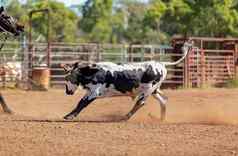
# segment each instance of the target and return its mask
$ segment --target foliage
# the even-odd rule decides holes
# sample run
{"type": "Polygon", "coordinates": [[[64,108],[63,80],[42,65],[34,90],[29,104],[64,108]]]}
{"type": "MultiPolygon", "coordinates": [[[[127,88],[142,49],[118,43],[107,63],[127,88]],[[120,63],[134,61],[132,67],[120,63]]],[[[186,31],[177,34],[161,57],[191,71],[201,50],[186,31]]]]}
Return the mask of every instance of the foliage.
{"type": "Polygon", "coordinates": [[[87,36],[85,36],[87,39],[93,42],[109,42],[110,40],[110,36],[112,32],[112,29],[110,21],[112,14],[112,0],[97,0],[91,1],[93,0],[87,0],[85,3],[85,4],[82,9],[82,18],[80,22],[79,21],[79,26],[86,34],[87,32],[87,36]]]}
{"type": "MultiPolygon", "coordinates": [[[[72,42],[76,41],[77,27],[75,23],[77,23],[77,17],[71,10],[67,9],[63,3],[61,3],[54,1],[40,1],[38,2],[37,2],[33,5],[33,9],[38,9],[49,8],[51,17],[51,22],[50,20],[51,26],[50,30],[51,32],[51,36],[53,41],[57,41],[72,42]]],[[[47,19],[45,15],[38,13],[34,15],[33,16],[33,26],[36,30],[36,31],[45,36],[46,36],[47,30],[47,19]],[[44,22],[44,24],[40,23],[44,22]]]]}
{"type": "MultiPolygon", "coordinates": [[[[53,41],[76,42],[74,41],[91,42],[116,43],[128,42],[126,43],[161,43],[168,42],[173,35],[223,37],[230,36],[237,37],[238,33],[238,4],[237,0],[153,0],[146,2],[139,0],[88,0],[83,4],[78,6],[78,11],[81,12],[77,14],[63,4],[58,2],[55,0],[27,0],[27,2],[23,4],[18,1],[20,0],[11,0],[8,6],[8,12],[27,26],[28,18],[28,12],[33,9],[48,8],[51,10],[51,29],[53,41]]],[[[35,36],[46,36],[46,17],[40,13],[33,16],[34,32],[35,36]]]]}
{"type": "Polygon", "coordinates": [[[224,1],[218,0],[210,0],[212,1],[207,1],[207,4],[202,1],[195,1],[191,6],[191,7],[194,11],[193,17],[196,17],[190,20],[192,25],[191,26],[193,29],[193,35],[200,36],[211,36],[220,37],[233,36],[237,36],[237,30],[236,28],[238,24],[238,9],[233,7],[235,0],[228,0],[224,1]]]}
{"type": "Polygon", "coordinates": [[[230,79],[230,81],[229,79],[225,85],[225,87],[230,88],[238,88],[238,79],[230,79]]]}
{"type": "Polygon", "coordinates": [[[126,41],[132,43],[139,43],[143,42],[144,37],[143,26],[144,13],[146,8],[145,7],[142,3],[136,2],[125,2],[121,4],[124,8],[124,13],[125,23],[124,32],[123,36],[126,41]]]}
{"type": "Polygon", "coordinates": [[[145,42],[148,43],[155,43],[162,42],[166,40],[166,36],[163,31],[162,33],[160,26],[161,26],[161,18],[165,13],[167,9],[167,6],[160,0],[155,0],[149,5],[147,11],[146,9],[143,21],[144,34],[145,42]]]}
{"type": "Polygon", "coordinates": [[[167,9],[162,18],[162,23],[161,27],[162,31],[166,33],[170,36],[177,34],[187,35],[188,32],[191,32],[191,24],[189,24],[193,22],[189,22],[193,19],[193,13],[194,13],[191,7],[187,1],[183,0],[173,0],[165,2],[167,9]]]}
{"type": "MultiPolygon", "coordinates": [[[[35,1],[28,0],[26,4],[22,4],[17,0],[12,0],[11,4],[9,4],[8,10],[9,14],[17,18],[26,26],[26,31],[28,28],[28,23],[29,19],[28,14],[30,10],[49,8],[51,16],[51,22],[50,20],[51,25],[50,29],[51,33],[51,40],[54,41],[75,42],[77,38],[76,36],[77,34],[77,26],[76,24],[78,20],[78,18],[76,14],[68,8],[62,3],[57,2],[53,0],[46,1],[38,0],[33,0],[35,1]]],[[[39,35],[45,36],[43,37],[46,38],[47,30],[47,19],[44,13],[37,13],[33,15],[32,21],[33,25],[34,37],[32,37],[36,39],[39,35]]]]}

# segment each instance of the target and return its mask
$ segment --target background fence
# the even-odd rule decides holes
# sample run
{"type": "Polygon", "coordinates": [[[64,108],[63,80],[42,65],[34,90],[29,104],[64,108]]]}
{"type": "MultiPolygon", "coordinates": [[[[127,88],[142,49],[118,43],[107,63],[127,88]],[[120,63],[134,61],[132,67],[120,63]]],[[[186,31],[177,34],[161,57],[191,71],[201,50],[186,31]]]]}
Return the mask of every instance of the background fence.
{"type": "MultiPolygon", "coordinates": [[[[172,52],[173,48],[168,46],[148,45],[123,45],[101,44],[102,45],[96,44],[72,44],[52,43],[51,46],[51,85],[59,85],[64,83],[64,72],[60,67],[60,63],[70,63],[82,60],[83,61],[93,61],[97,62],[102,61],[109,61],[117,63],[121,63],[138,62],[152,60],[163,61],[167,60],[168,62],[174,56],[181,56],[181,54],[173,54],[172,52]]],[[[171,83],[184,84],[181,76],[179,81],[179,79],[173,80],[173,78],[179,77],[171,73],[175,71],[171,67],[168,71],[169,75],[170,75],[165,83],[171,83]]],[[[180,72],[184,72],[181,69],[180,72]]]]}
{"type": "Polygon", "coordinates": [[[188,56],[185,61],[185,87],[200,87],[205,85],[210,86],[223,86],[227,81],[232,79],[237,78],[236,72],[237,70],[237,47],[237,39],[212,38],[190,38],[195,41],[196,46],[188,56]]]}
{"type": "MultiPolygon", "coordinates": [[[[6,44],[0,54],[0,71],[6,71],[5,63],[20,64],[21,68],[20,82],[28,83],[28,78],[35,67],[43,67],[47,66],[47,57],[50,61],[50,69],[51,73],[50,82],[51,86],[59,86],[64,84],[64,74],[63,70],[60,66],[61,63],[72,63],[78,61],[111,61],[117,63],[139,62],[151,60],[162,61],[177,61],[182,55],[181,46],[183,45],[184,39],[179,38],[175,38],[172,43],[173,46],[151,45],[124,45],[102,44],[60,43],[50,43],[50,55],[47,55],[48,47],[47,43],[34,43],[30,45],[17,43],[6,43],[6,44]]],[[[199,38],[189,38],[195,41],[195,45],[191,52],[188,55],[185,61],[175,66],[168,66],[168,75],[164,85],[166,87],[177,87],[181,86],[188,87],[198,87],[209,84],[209,85],[220,86],[225,83],[227,80],[235,78],[236,74],[237,46],[237,40],[233,39],[199,38]]],[[[1,84],[6,85],[7,83],[17,81],[15,73],[0,72],[1,76],[0,78],[1,84]]]]}

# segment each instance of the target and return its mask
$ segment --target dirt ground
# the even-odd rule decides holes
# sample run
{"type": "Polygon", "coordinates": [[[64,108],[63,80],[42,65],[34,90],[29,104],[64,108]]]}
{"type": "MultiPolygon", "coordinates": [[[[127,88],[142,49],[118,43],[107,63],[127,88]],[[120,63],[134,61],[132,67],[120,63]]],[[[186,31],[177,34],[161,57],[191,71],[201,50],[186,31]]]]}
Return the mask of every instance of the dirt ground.
{"type": "Polygon", "coordinates": [[[55,155],[59,156],[82,155],[119,155],[139,155],[143,156],[147,155],[151,156],[168,155],[184,156],[197,155],[195,156],[219,155],[223,156],[230,155],[238,155],[238,89],[220,89],[186,90],[165,90],[166,95],[170,98],[167,104],[167,117],[165,122],[161,123],[159,119],[160,115],[160,108],[158,103],[151,97],[146,104],[133,118],[126,122],[118,121],[133,107],[133,101],[126,97],[114,98],[97,100],[83,111],[75,121],[65,121],[61,118],[74,108],[83,93],[79,91],[75,96],[66,96],[63,90],[59,89],[46,92],[11,90],[6,90],[2,91],[8,104],[15,111],[14,115],[5,115],[0,108],[0,156],[11,156],[15,155],[20,156],[50,156],[55,155]]]}

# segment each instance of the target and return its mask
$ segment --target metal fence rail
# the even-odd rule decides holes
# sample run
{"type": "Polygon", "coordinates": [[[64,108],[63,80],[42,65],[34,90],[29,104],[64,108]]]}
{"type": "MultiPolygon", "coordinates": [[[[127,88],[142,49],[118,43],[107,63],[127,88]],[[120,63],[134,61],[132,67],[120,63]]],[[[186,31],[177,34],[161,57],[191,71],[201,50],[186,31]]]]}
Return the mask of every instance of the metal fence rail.
{"type": "MultiPolygon", "coordinates": [[[[59,64],[64,63],[72,63],[78,61],[93,61],[95,62],[108,61],[116,63],[121,63],[138,62],[151,60],[164,61],[170,61],[174,57],[181,57],[181,54],[172,54],[172,47],[165,46],[151,45],[125,45],[121,44],[117,45],[109,44],[73,44],[65,45],[61,43],[51,43],[51,85],[60,85],[64,83],[64,73],[62,68],[60,68],[59,64]]],[[[177,69],[171,68],[168,69],[168,78],[165,83],[168,83],[176,85],[183,85],[183,70],[181,66],[181,69],[177,69]],[[175,72],[179,73],[182,76],[174,75],[175,72]]]]}
{"type": "Polygon", "coordinates": [[[224,84],[226,81],[235,77],[235,68],[234,51],[228,50],[208,50],[197,49],[197,50],[192,52],[188,57],[189,61],[187,67],[188,65],[188,72],[189,86],[215,85],[224,84]]]}
{"type": "MultiPolygon", "coordinates": [[[[50,57],[51,86],[61,85],[64,84],[64,74],[63,70],[59,65],[63,63],[73,63],[79,61],[90,61],[94,62],[105,61],[109,61],[117,63],[125,63],[147,61],[151,60],[162,61],[175,61],[182,57],[181,47],[183,42],[180,40],[174,40],[176,41],[173,47],[158,45],[140,45],[108,44],[80,43],[51,43],[49,49],[48,48],[47,43],[35,43],[22,45],[17,42],[11,43],[9,42],[5,45],[0,54],[0,84],[6,85],[7,83],[16,81],[15,75],[2,72],[4,69],[4,65],[8,62],[20,62],[22,67],[21,76],[21,81],[26,82],[29,75],[33,68],[47,65],[47,57],[50,57]],[[47,56],[48,49],[50,52],[50,56],[47,56]]],[[[199,87],[208,84],[216,85],[223,84],[228,80],[236,77],[236,62],[238,54],[237,53],[238,48],[234,49],[234,45],[232,43],[232,48],[206,48],[198,38],[196,38],[195,46],[196,46],[183,62],[175,66],[168,66],[168,73],[166,81],[164,82],[164,86],[169,87],[176,87],[180,86],[189,87],[199,87]]],[[[220,42],[223,40],[214,40],[220,42]]],[[[224,45],[223,41],[220,45],[224,45]]]]}
{"type": "MultiPolygon", "coordinates": [[[[52,86],[56,85],[60,85],[64,83],[64,74],[63,70],[60,66],[60,64],[65,63],[72,63],[78,61],[93,61],[97,62],[102,61],[109,61],[117,63],[139,62],[148,60],[167,61],[174,57],[181,57],[181,54],[176,54],[172,53],[172,47],[165,46],[151,45],[127,45],[119,44],[115,45],[111,44],[84,44],[67,43],[69,44],[61,43],[51,43],[50,48],[50,59],[51,81],[52,86]]],[[[6,43],[6,45],[1,53],[0,60],[0,66],[8,62],[22,62],[22,72],[23,77],[27,77],[29,72],[31,72],[33,67],[43,66],[47,64],[47,43],[34,43],[30,46],[26,44],[27,45],[22,46],[18,43],[6,43]]],[[[183,85],[183,73],[182,64],[180,69],[168,68],[168,78],[166,81],[166,83],[183,85]],[[180,76],[173,74],[175,73],[181,73],[180,76]]],[[[4,79],[4,85],[9,81],[15,81],[14,75],[9,74],[6,76],[1,75],[0,82],[1,80],[2,84],[4,79]]]]}

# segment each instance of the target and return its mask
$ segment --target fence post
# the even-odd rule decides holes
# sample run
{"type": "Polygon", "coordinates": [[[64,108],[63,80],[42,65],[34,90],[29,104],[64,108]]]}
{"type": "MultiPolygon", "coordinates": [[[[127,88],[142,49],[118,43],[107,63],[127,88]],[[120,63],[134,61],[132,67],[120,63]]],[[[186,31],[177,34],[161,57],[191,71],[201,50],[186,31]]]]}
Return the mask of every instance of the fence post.
{"type": "Polygon", "coordinates": [[[238,54],[237,55],[238,51],[238,43],[235,42],[234,49],[234,56],[233,54],[234,60],[234,70],[235,74],[234,72],[234,78],[237,79],[238,79],[238,64],[237,60],[238,56],[237,58],[238,54]]]}
{"type": "Polygon", "coordinates": [[[188,87],[188,82],[187,84],[188,80],[188,69],[187,71],[188,65],[187,67],[188,61],[188,56],[187,56],[184,61],[184,66],[183,64],[184,68],[184,72],[183,77],[184,75],[183,87],[186,88],[188,87]]]}
{"type": "Polygon", "coordinates": [[[155,60],[155,47],[153,46],[151,46],[151,59],[150,57],[151,60],[155,60]]]}
{"type": "Polygon", "coordinates": [[[118,45],[118,47],[116,46],[117,49],[119,46],[120,52],[120,61],[121,63],[125,63],[125,56],[124,52],[123,45],[118,45]]]}
{"type": "Polygon", "coordinates": [[[145,46],[144,45],[140,48],[142,48],[141,51],[142,49],[141,54],[141,61],[144,61],[145,59],[145,46]]]}
{"type": "Polygon", "coordinates": [[[123,59],[123,63],[127,63],[127,57],[128,59],[126,47],[123,43],[121,48],[122,48],[123,59]]]}
{"type": "Polygon", "coordinates": [[[190,69],[190,65],[193,64],[193,55],[194,51],[193,50],[195,49],[191,49],[191,52],[188,53],[187,58],[187,77],[188,75],[187,81],[188,79],[187,83],[187,87],[190,88],[192,87],[192,82],[190,69]]]}
{"type": "Polygon", "coordinates": [[[2,70],[3,69],[2,80],[3,84],[2,82],[3,85],[3,88],[6,88],[6,70],[4,66],[3,66],[2,70]]]}
{"type": "Polygon", "coordinates": [[[199,87],[199,81],[200,83],[199,74],[199,68],[200,70],[199,66],[200,68],[199,61],[200,63],[199,59],[199,56],[201,56],[200,53],[201,53],[200,49],[196,48],[196,87],[199,87]]]}
{"type": "MultiPolygon", "coordinates": [[[[102,45],[98,43],[97,46],[98,47],[96,53],[96,61],[99,62],[102,60],[101,57],[101,52],[104,52],[100,50],[102,49],[102,45]]],[[[91,61],[90,59],[89,61],[91,61]]]]}
{"type": "Polygon", "coordinates": [[[200,83],[201,81],[200,87],[204,87],[205,83],[205,56],[204,49],[201,49],[201,79],[200,83]]]}
{"type": "Polygon", "coordinates": [[[128,58],[128,62],[132,62],[133,60],[133,46],[134,45],[130,44],[128,46],[128,55],[129,53],[128,58]]]}
{"type": "Polygon", "coordinates": [[[52,42],[48,41],[47,46],[47,65],[50,70],[51,67],[51,43],[52,42]]]}
{"type": "MultiPolygon", "coordinates": [[[[28,52],[27,50],[28,54],[28,58],[27,59],[28,63],[27,68],[28,66],[28,78],[31,78],[32,74],[31,71],[32,73],[33,61],[33,43],[29,42],[28,45],[28,52]]],[[[29,81],[28,83],[30,83],[29,81]]]]}
{"type": "Polygon", "coordinates": [[[125,59],[126,63],[130,62],[129,61],[129,57],[130,53],[128,50],[129,50],[129,46],[126,44],[123,45],[126,56],[125,59]]]}
{"type": "Polygon", "coordinates": [[[190,53],[192,52],[189,52],[186,57],[184,61],[184,85],[182,85],[186,88],[190,88],[191,86],[190,85],[191,81],[190,76],[190,60],[191,62],[190,53]]]}

